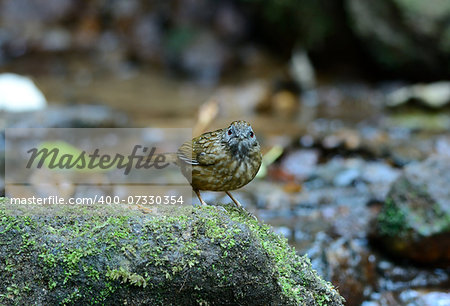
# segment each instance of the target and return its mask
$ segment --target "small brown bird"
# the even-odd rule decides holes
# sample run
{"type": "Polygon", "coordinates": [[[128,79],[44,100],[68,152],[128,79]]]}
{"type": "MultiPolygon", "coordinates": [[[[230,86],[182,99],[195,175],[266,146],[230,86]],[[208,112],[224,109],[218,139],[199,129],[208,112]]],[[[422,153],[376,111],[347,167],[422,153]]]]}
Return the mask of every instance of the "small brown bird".
{"type": "Polygon", "coordinates": [[[228,192],[242,187],[252,181],[260,168],[262,157],[260,150],[260,146],[250,124],[244,121],[234,121],[227,128],[205,133],[185,143],[178,149],[177,156],[179,164],[183,173],[189,180],[202,205],[206,205],[200,194],[200,190],[215,191],[224,191],[233,201],[239,208],[241,204],[228,192]]]}

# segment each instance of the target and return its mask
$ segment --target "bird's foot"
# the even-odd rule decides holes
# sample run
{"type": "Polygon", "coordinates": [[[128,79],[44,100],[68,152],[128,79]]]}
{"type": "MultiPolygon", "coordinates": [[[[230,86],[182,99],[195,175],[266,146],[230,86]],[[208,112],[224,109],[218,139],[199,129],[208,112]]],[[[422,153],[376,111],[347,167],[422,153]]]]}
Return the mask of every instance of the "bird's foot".
{"type": "Polygon", "coordinates": [[[154,209],[145,207],[139,204],[136,204],[136,205],[139,210],[145,214],[149,214],[154,212],[154,209]]]}
{"type": "Polygon", "coordinates": [[[238,208],[242,208],[242,206],[239,201],[232,196],[230,192],[226,191],[225,192],[232,200],[238,208]]]}
{"type": "Polygon", "coordinates": [[[238,210],[240,210],[244,212],[245,214],[254,219],[257,221],[259,221],[258,220],[255,215],[254,215],[248,211],[241,205],[239,201],[232,196],[227,190],[226,193],[233,201],[238,210]]]}
{"type": "Polygon", "coordinates": [[[197,196],[200,201],[200,205],[203,206],[207,206],[208,204],[203,200],[199,191],[200,190],[194,190],[194,192],[195,192],[197,196]]]}

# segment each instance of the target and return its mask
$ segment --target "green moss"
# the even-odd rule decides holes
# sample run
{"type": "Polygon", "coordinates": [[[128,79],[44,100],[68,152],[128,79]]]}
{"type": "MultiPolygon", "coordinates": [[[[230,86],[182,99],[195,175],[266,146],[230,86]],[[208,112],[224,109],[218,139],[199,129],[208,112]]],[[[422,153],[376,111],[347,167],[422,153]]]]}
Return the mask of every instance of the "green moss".
{"type": "Polygon", "coordinates": [[[321,306],[330,305],[328,304],[332,301],[331,300],[328,295],[317,295],[317,294],[313,297],[315,297],[315,303],[316,301],[317,305],[321,306]]]}
{"type": "MultiPolygon", "coordinates": [[[[20,233],[22,242],[17,252],[18,255],[27,252],[37,251],[37,262],[43,269],[48,276],[46,281],[47,285],[47,289],[51,291],[62,285],[67,286],[72,285],[78,278],[81,273],[88,281],[84,286],[84,291],[92,290],[94,283],[99,281],[102,273],[93,266],[88,264],[89,259],[93,258],[97,255],[103,253],[102,247],[106,241],[107,248],[116,247],[116,243],[121,239],[128,236],[130,231],[126,226],[126,218],[122,217],[110,218],[105,221],[105,218],[96,217],[90,218],[89,222],[81,222],[77,219],[72,222],[66,222],[63,226],[55,228],[53,224],[44,229],[36,227],[38,223],[27,216],[7,216],[4,211],[0,211],[0,226],[3,230],[0,232],[3,234],[13,231],[20,233]],[[64,237],[63,242],[57,243],[38,245],[32,233],[41,233],[41,229],[60,237],[64,237]],[[97,230],[107,225],[114,228],[114,230],[106,233],[100,241],[96,234],[97,230]],[[76,247],[66,245],[64,241],[70,241],[78,238],[84,238],[79,240],[81,243],[76,247]],[[55,275],[54,269],[61,269],[63,273],[55,275]]],[[[83,296],[86,292],[75,290],[62,297],[62,304],[69,304],[74,302],[83,296]]],[[[101,300],[107,296],[104,292],[112,292],[112,288],[106,288],[100,296],[101,300]]],[[[6,203],[3,199],[1,203],[6,203]]]]}
{"type": "Polygon", "coordinates": [[[385,202],[383,209],[377,217],[378,225],[381,234],[392,237],[397,236],[405,235],[407,231],[406,218],[406,213],[402,210],[395,204],[394,200],[388,197],[385,202]]]}
{"type": "MultiPolygon", "coordinates": [[[[311,268],[308,258],[297,256],[286,240],[273,232],[269,226],[259,223],[245,211],[229,204],[222,207],[195,207],[161,208],[156,215],[146,215],[139,218],[122,216],[108,217],[97,216],[69,218],[65,217],[39,218],[6,215],[0,208],[0,244],[6,245],[5,251],[13,248],[9,244],[19,239],[21,243],[19,250],[24,265],[35,264],[31,270],[39,271],[33,284],[59,303],[66,304],[84,303],[88,300],[90,304],[103,304],[117,296],[127,296],[125,292],[137,287],[145,294],[138,299],[147,299],[154,304],[167,304],[173,297],[173,288],[194,290],[187,295],[195,293],[195,299],[207,303],[211,295],[204,288],[210,288],[211,283],[216,284],[213,290],[223,290],[236,298],[244,298],[249,294],[245,287],[236,289],[237,270],[252,273],[253,278],[250,284],[256,288],[265,288],[269,284],[280,291],[286,304],[300,304],[305,298],[306,293],[316,291],[308,296],[320,304],[336,293],[330,284],[321,280],[311,268]],[[189,284],[190,274],[205,276],[204,282],[189,284]],[[253,266],[254,259],[261,260],[260,265],[253,266]],[[267,275],[267,280],[260,280],[258,275],[267,275]],[[250,265],[255,271],[244,270],[250,265]],[[205,257],[213,262],[205,264],[205,257]],[[210,257],[209,252],[218,256],[210,257]]],[[[8,304],[12,295],[17,299],[21,294],[13,284],[21,288],[31,280],[23,277],[18,281],[11,280],[7,284],[13,294],[6,292],[0,302],[8,304]]],[[[0,272],[11,275],[18,263],[8,259],[0,268],[0,272]]]]}
{"type": "MultiPolygon", "coordinates": [[[[270,258],[274,263],[272,272],[277,278],[282,291],[285,296],[287,304],[298,304],[302,302],[304,293],[304,287],[311,279],[306,277],[300,280],[295,277],[295,274],[306,269],[310,269],[310,262],[308,256],[303,256],[301,261],[293,248],[289,246],[287,239],[273,232],[270,226],[260,223],[251,216],[245,211],[238,209],[234,206],[227,206],[227,211],[230,215],[230,218],[238,224],[244,224],[249,227],[251,231],[255,233],[255,237],[270,258]]],[[[234,246],[235,242],[232,233],[239,233],[241,229],[237,228],[228,229],[224,232],[215,221],[209,221],[208,222],[206,237],[207,236],[213,239],[217,237],[224,241],[221,246],[226,249],[234,246]]],[[[316,302],[329,300],[329,296],[318,294],[314,296],[316,302]]],[[[328,282],[321,280],[323,286],[331,290],[334,290],[333,286],[328,282]]],[[[203,209],[211,210],[211,214],[214,216],[217,210],[213,207],[204,207],[203,209]]],[[[217,220],[212,216],[211,220],[217,220]]],[[[226,278],[226,274],[222,277],[226,278]]]]}
{"type": "Polygon", "coordinates": [[[147,279],[144,277],[138,274],[129,272],[122,267],[119,269],[109,270],[106,275],[107,278],[114,281],[120,280],[123,283],[128,283],[131,285],[145,288],[147,285],[147,279]]]}
{"type": "Polygon", "coordinates": [[[398,237],[402,239],[406,237],[412,237],[416,238],[423,237],[427,237],[448,231],[450,228],[450,214],[442,208],[445,206],[436,203],[432,196],[425,186],[421,185],[415,185],[405,178],[396,182],[392,190],[385,201],[384,206],[377,218],[380,234],[389,237],[398,237]]]}

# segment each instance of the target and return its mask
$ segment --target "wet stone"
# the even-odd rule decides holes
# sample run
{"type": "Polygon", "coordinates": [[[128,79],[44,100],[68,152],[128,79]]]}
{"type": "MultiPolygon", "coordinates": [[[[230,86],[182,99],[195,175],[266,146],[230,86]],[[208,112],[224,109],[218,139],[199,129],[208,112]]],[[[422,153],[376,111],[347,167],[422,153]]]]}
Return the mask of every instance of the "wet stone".
{"type": "Polygon", "coordinates": [[[399,257],[423,263],[434,264],[450,264],[450,192],[448,185],[450,178],[450,160],[448,156],[433,156],[422,162],[413,163],[405,167],[402,175],[393,185],[387,197],[382,210],[377,218],[377,222],[372,232],[373,238],[380,243],[391,253],[399,257]]]}

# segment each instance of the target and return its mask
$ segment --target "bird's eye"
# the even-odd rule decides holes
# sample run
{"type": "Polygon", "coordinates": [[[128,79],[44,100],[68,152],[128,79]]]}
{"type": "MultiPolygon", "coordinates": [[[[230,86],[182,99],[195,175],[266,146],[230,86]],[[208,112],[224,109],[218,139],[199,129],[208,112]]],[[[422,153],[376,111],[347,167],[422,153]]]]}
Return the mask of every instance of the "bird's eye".
{"type": "Polygon", "coordinates": [[[232,135],[232,131],[230,128],[227,133],[230,137],[232,135]]]}
{"type": "Polygon", "coordinates": [[[251,139],[252,138],[254,137],[254,133],[252,130],[249,135],[250,135],[251,139]]]}

